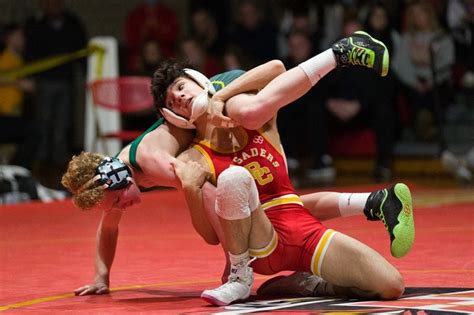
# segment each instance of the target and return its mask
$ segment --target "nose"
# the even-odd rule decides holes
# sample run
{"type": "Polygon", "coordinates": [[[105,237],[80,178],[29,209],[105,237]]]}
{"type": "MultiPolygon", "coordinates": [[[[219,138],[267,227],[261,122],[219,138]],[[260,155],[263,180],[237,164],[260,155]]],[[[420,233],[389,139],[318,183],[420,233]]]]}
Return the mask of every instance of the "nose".
{"type": "Polygon", "coordinates": [[[185,95],[183,92],[176,92],[178,93],[174,93],[173,98],[173,99],[176,104],[181,104],[179,105],[183,104],[184,101],[186,96],[185,95]]]}

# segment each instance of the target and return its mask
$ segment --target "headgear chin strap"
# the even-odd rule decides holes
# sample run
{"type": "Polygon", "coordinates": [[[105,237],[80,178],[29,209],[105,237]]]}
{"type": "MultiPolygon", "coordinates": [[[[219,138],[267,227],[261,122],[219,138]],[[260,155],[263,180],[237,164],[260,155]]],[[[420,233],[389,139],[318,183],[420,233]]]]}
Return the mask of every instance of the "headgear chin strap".
{"type": "Polygon", "coordinates": [[[95,183],[99,184],[102,189],[113,190],[117,190],[125,188],[131,183],[132,179],[132,174],[130,168],[120,159],[115,157],[111,158],[106,156],[99,164],[96,168],[96,175],[82,186],[77,192],[81,192],[86,189],[92,184],[95,183]]]}
{"type": "Polygon", "coordinates": [[[194,129],[197,127],[192,123],[199,117],[206,112],[208,105],[208,97],[216,92],[214,87],[210,81],[206,76],[199,72],[193,69],[185,68],[184,71],[187,75],[202,87],[205,90],[193,99],[191,111],[191,116],[189,120],[183,117],[178,115],[169,109],[164,107],[160,109],[160,111],[166,120],[176,126],[180,128],[189,129],[194,129]]]}

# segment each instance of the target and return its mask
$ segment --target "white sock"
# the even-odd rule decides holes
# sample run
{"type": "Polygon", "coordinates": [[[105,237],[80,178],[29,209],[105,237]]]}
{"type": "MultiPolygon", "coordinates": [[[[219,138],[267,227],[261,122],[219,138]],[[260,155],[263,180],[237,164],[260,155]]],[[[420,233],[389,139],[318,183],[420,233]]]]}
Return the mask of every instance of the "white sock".
{"type": "Polygon", "coordinates": [[[248,250],[238,255],[235,255],[229,252],[229,259],[232,265],[236,265],[244,261],[248,261],[249,259],[249,254],[248,250]]]}
{"type": "Polygon", "coordinates": [[[341,193],[339,196],[339,211],[343,217],[362,214],[366,203],[370,193],[341,193]]]}
{"type": "Polygon", "coordinates": [[[299,64],[299,66],[306,74],[310,80],[313,87],[322,77],[323,77],[332,70],[336,67],[336,60],[332,49],[327,49],[327,50],[299,64]]]}

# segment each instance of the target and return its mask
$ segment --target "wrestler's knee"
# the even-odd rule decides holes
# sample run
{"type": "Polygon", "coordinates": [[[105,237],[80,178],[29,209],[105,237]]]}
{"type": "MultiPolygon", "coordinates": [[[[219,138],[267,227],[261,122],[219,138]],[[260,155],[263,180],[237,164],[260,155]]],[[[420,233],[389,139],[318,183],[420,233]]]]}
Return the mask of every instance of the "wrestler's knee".
{"type": "Polygon", "coordinates": [[[221,173],[217,180],[216,199],[215,209],[217,214],[224,219],[231,220],[243,219],[249,217],[252,211],[256,209],[259,203],[258,196],[258,192],[253,178],[247,169],[239,166],[232,166],[221,173]]]}
{"type": "Polygon", "coordinates": [[[381,299],[388,300],[392,300],[397,299],[401,297],[404,291],[405,287],[403,278],[401,274],[396,270],[392,272],[385,277],[380,284],[379,292],[377,292],[381,299]]]}

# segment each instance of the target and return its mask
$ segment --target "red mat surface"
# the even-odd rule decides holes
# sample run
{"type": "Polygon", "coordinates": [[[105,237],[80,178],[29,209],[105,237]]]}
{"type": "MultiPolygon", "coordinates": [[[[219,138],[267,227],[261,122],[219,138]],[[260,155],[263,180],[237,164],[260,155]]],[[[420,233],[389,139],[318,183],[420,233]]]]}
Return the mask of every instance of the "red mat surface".
{"type": "MultiPolygon", "coordinates": [[[[0,311],[37,314],[54,314],[68,312],[91,314],[114,314],[140,312],[169,314],[184,313],[207,313],[224,311],[224,308],[211,307],[199,298],[201,290],[218,286],[223,266],[223,254],[220,247],[206,245],[193,230],[183,199],[175,190],[145,193],[140,205],[128,210],[121,223],[116,259],[112,271],[112,295],[76,297],[71,292],[76,288],[92,281],[94,273],[95,233],[100,216],[100,212],[86,212],[75,209],[70,201],[46,204],[36,203],[0,207],[0,311]]],[[[399,268],[404,277],[407,287],[474,288],[474,195],[472,190],[430,190],[417,187],[413,191],[415,202],[416,241],[412,252],[401,260],[390,257],[387,234],[380,222],[367,222],[362,216],[326,221],[326,225],[365,242],[380,252],[399,268]]],[[[254,290],[267,277],[257,275],[254,290]]],[[[366,191],[367,187],[358,187],[351,190],[366,191]]]]}

